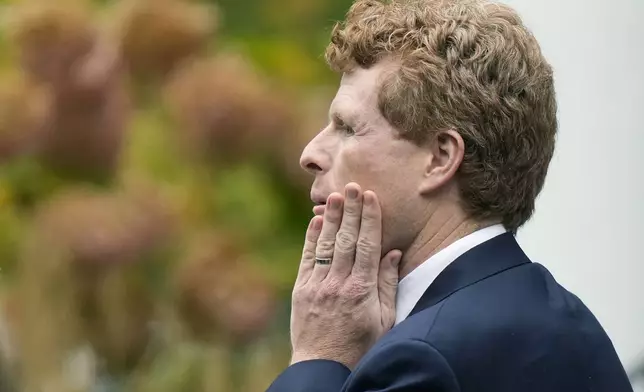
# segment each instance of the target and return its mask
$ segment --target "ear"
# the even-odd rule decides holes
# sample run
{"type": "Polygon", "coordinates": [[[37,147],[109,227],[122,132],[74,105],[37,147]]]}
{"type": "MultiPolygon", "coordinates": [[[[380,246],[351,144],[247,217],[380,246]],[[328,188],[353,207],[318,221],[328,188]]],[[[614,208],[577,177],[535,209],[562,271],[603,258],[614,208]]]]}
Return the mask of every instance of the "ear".
{"type": "Polygon", "coordinates": [[[463,160],[464,152],[464,140],[456,130],[450,129],[443,131],[439,131],[429,144],[430,153],[428,154],[423,178],[420,188],[420,194],[426,194],[431,193],[442,187],[453,179],[463,160]]]}

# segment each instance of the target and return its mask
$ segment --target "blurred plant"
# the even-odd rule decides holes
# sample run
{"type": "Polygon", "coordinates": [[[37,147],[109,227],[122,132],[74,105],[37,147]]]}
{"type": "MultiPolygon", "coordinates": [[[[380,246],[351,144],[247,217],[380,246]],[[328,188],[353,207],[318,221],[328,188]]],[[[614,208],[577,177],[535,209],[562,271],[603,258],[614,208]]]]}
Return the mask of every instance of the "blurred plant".
{"type": "Polygon", "coordinates": [[[289,138],[285,138],[280,146],[277,156],[278,169],[283,171],[299,192],[303,192],[306,198],[312,184],[314,177],[302,168],[299,163],[303,150],[306,146],[317,134],[322,129],[328,124],[328,116],[329,104],[331,101],[331,92],[326,89],[318,89],[313,91],[306,96],[301,98],[299,124],[297,131],[292,133],[289,138]]]}
{"type": "Polygon", "coordinates": [[[70,80],[75,80],[79,60],[88,55],[92,49],[96,38],[96,30],[92,23],[90,11],[85,1],[63,0],[54,2],[33,0],[23,2],[15,6],[8,15],[9,32],[19,51],[19,59],[21,64],[28,73],[36,77],[38,81],[49,83],[57,87],[70,84],[70,80]]]}
{"type": "Polygon", "coordinates": [[[190,3],[184,0],[122,0],[120,10],[116,17],[117,35],[121,43],[122,50],[127,64],[132,73],[139,79],[146,80],[153,78],[164,77],[183,61],[201,53],[207,48],[217,24],[217,15],[216,8],[212,5],[190,3]]]}
{"type": "Polygon", "coordinates": [[[0,297],[0,392],[12,392],[15,390],[13,368],[11,360],[12,351],[11,348],[11,343],[8,332],[7,324],[3,312],[5,308],[4,298],[0,297]]]}
{"type": "Polygon", "coordinates": [[[23,75],[18,74],[7,77],[0,81],[0,163],[4,163],[18,156],[36,151],[46,132],[47,124],[51,117],[52,103],[51,97],[47,89],[29,80],[23,75]]]}
{"type": "MultiPolygon", "coordinates": [[[[18,72],[12,72],[0,79],[0,166],[0,204],[5,214],[14,212],[9,210],[15,206],[23,207],[32,205],[37,199],[47,194],[52,184],[36,162],[35,158],[42,149],[45,140],[51,130],[50,123],[53,113],[53,101],[49,89],[35,82],[22,73],[18,72]]],[[[0,247],[0,253],[4,252],[6,248],[0,247]]],[[[3,258],[0,265],[8,260],[3,258]]]]}
{"type": "Polygon", "coordinates": [[[33,234],[19,269],[21,277],[16,300],[20,305],[16,329],[19,339],[25,381],[38,383],[61,373],[60,367],[74,350],[89,342],[109,374],[126,373],[134,368],[145,352],[150,336],[149,324],[154,315],[154,298],[160,293],[155,293],[150,278],[150,268],[160,268],[160,255],[165,251],[173,225],[162,204],[146,198],[144,204],[141,199],[125,194],[102,194],[87,190],[70,190],[43,205],[37,212],[33,234]],[[42,335],[42,323],[47,323],[49,333],[42,335]]]}
{"type": "Polygon", "coordinates": [[[246,257],[244,252],[222,234],[206,234],[197,239],[185,261],[179,264],[176,276],[178,309],[191,335],[199,340],[210,341],[232,342],[236,344],[245,344],[259,338],[268,326],[275,311],[275,294],[271,285],[246,257]]]}
{"type": "Polygon", "coordinates": [[[172,77],[165,91],[166,102],[171,113],[179,125],[181,139],[191,154],[199,158],[227,163],[245,161],[254,156],[273,150],[287,134],[293,131],[294,121],[292,104],[270,89],[266,82],[251,68],[247,61],[238,56],[223,54],[212,59],[195,61],[185,65],[172,77]]]}
{"type": "MultiPolygon", "coordinates": [[[[18,262],[19,258],[21,243],[25,233],[25,225],[24,218],[19,214],[9,205],[5,205],[0,208],[0,289],[3,283],[8,285],[18,262]]],[[[0,309],[0,320],[2,317],[0,309]]],[[[0,301],[3,299],[0,295],[0,301]]]]}
{"type": "Polygon", "coordinates": [[[277,302],[275,289],[261,272],[254,265],[229,236],[216,233],[209,233],[198,236],[185,261],[179,264],[176,276],[178,312],[192,339],[226,348],[229,372],[226,384],[229,391],[242,391],[246,382],[247,350],[251,344],[264,335],[275,314],[277,302]]]}
{"type": "Polygon", "coordinates": [[[44,162],[63,175],[101,181],[109,179],[118,167],[118,160],[129,116],[130,103],[124,84],[124,72],[118,48],[92,25],[91,15],[77,2],[26,4],[13,21],[13,35],[20,52],[21,61],[25,70],[36,79],[52,87],[53,111],[51,118],[51,130],[43,140],[42,157],[44,162]]]}
{"type": "Polygon", "coordinates": [[[285,86],[317,85],[327,78],[317,57],[319,36],[302,37],[299,28],[318,31],[313,19],[325,19],[338,4],[314,0],[314,4],[275,9],[272,18],[262,16],[261,0],[200,1],[180,0],[21,0],[4,6],[0,34],[0,142],[0,301],[0,317],[6,320],[19,391],[87,391],[103,388],[148,391],[260,390],[278,372],[289,356],[285,328],[272,322],[288,322],[288,300],[309,206],[305,192],[312,179],[296,165],[302,148],[324,121],[327,97],[311,99],[286,91],[285,86]],[[238,32],[238,37],[220,35],[219,9],[225,11],[229,22],[224,32],[238,32]],[[80,188],[79,182],[101,184],[101,188],[80,188]],[[253,66],[260,66],[280,81],[272,80],[253,66]],[[178,323],[187,331],[187,337],[174,330],[178,323]]]}

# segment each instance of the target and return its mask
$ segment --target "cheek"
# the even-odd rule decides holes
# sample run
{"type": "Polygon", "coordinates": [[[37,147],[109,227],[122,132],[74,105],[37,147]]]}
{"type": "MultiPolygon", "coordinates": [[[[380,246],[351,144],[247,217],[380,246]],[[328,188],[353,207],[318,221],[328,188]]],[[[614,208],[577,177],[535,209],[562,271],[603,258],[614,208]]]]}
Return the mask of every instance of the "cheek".
{"type": "Polygon", "coordinates": [[[339,162],[337,174],[338,186],[343,186],[350,182],[356,182],[365,190],[370,189],[378,192],[380,180],[386,177],[384,172],[385,166],[382,158],[382,154],[376,150],[367,148],[367,146],[353,145],[343,149],[339,157],[339,162]]]}

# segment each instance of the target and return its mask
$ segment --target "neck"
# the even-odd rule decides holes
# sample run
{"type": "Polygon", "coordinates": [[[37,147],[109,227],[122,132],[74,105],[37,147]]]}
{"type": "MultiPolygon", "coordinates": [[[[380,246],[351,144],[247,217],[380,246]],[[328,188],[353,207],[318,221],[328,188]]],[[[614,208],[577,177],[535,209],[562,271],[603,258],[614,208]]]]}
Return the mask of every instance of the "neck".
{"type": "Polygon", "coordinates": [[[416,268],[438,252],[460,239],[476,231],[499,222],[482,222],[473,220],[467,217],[460,207],[456,206],[450,207],[441,207],[431,214],[424,227],[416,237],[410,246],[404,254],[400,264],[399,279],[403,278],[416,268]]]}

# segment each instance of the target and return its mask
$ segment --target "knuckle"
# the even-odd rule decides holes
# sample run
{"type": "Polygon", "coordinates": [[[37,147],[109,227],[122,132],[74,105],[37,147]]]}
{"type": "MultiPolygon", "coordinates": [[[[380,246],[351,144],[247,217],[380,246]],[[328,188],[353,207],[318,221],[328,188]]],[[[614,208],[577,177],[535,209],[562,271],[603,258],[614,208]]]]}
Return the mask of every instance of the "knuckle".
{"type": "Polygon", "coordinates": [[[306,261],[310,261],[314,259],[315,257],[315,253],[316,245],[314,244],[306,244],[308,245],[304,247],[302,254],[302,258],[301,263],[306,261]]]}
{"type": "Polygon", "coordinates": [[[359,275],[352,277],[352,281],[351,286],[352,286],[354,290],[367,292],[373,288],[376,284],[376,282],[363,277],[359,275]]]}
{"type": "Polygon", "coordinates": [[[327,290],[335,295],[339,292],[342,285],[342,284],[343,283],[336,279],[330,278],[332,279],[329,279],[325,286],[327,290]]]}
{"type": "Polygon", "coordinates": [[[330,222],[335,223],[340,221],[342,217],[342,210],[326,210],[329,212],[326,212],[324,216],[326,221],[330,222]]]}
{"type": "Polygon", "coordinates": [[[303,287],[298,287],[293,290],[292,299],[292,304],[296,307],[305,305],[310,302],[311,298],[310,291],[303,287]]]}
{"type": "Polygon", "coordinates": [[[368,237],[363,236],[359,238],[358,237],[358,241],[357,245],[362,248],[369,249],[374,249],[377,245],[375,241],[368,237]]]}
{"type": "Polygon", "coordinates": [[[362,212],[362,216],[365,221],[370,221],[368,222],[374,221],[378,219],[380,215],[378,211],[376,209],[372,208],[365,208],[362,212]]]}
{"type": "Polygon", "coordinates": [[[304,248],[304,249],[308,249],[315,248],[316,244],[316,239],[312,237],[308,237],[305,239],[304,248]]]}
{"type": "Polygon", "coordinates": [[[367,237],[361,236],[357,241],[357,248],[370,253],[370,252],[374,250],[377,246],[376,242],[371,239],[367,237]]]}
{"type": "Polygon", "coordinates": [[[397,275],[398,274],[390,274],[392,275],[381,278],[380,283],[381,284],[386,287],[397,287],[399,283],[399,279],[397,275]]]}
{"type": "Polygon", "coordinates": [[[328,239],[324,238],[326,239],[321,239],[318,241],[316,251],[318,255],[323,254],[331,253],[333,251],[334,247],[334,242],[336,242],[332,239],[328,239]]]}
{"type": "Polygon", "coordinates": [[[295,295],[295,293],[292,297],[292,306],[296,308],[301,306],[305,304],[304,298],[300,295],[295,295]]]}
{"type": "Polygon", "coordinates": [[[346,203],[345,205],[344,214],[346,215],[353,216],[357,216],[360,214],[361,210],[357,204],[358,203],[346,203]]]}
{"type": "Polygon", "coordinates": [[[350,233],[346,231],[339,231],[336,236],[336,246],[340,249],[347,252],[352,250],[356,245],[356,240],[355,236],[350,233]]]}
{"type": "Polygon", "coordinates": [[[356,249],[356,259],[358,259],[362,261],[368,261],[372,254],[373,254],[371,249],[367,247],[359,246],[356,249]]]}
{"type": "Polygon", "coordinates": [[[334,280],[330,280],[330,281],[324,284],[318,291],[317,296],[320,301],[325,302],[329,301],[339,296],[340,290],[340,283],[334,280]]]}
{"type": "Polygon", "coordinates": [[[342,296],[347,299],[354,301],[360,302],[364,297],[366,297],[369,291],[369,287],[361,282],[355,280],[349,284],[348,284],[342,288],[342,296]]]}

